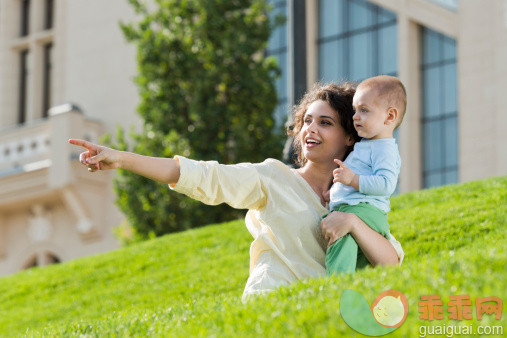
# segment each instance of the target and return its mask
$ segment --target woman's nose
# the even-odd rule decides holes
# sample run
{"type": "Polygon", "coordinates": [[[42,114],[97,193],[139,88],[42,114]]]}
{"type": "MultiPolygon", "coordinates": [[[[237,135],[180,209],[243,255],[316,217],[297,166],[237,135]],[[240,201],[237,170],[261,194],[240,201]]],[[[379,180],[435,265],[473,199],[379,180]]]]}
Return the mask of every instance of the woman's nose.
{"type": "Polygon", "coordinates": [[[314,120],[313,122],[311,122],[308,126],[307,130],[309,133],[313,133],[311,132],[315,133],[316,131],[316,124],[314,120]]]}

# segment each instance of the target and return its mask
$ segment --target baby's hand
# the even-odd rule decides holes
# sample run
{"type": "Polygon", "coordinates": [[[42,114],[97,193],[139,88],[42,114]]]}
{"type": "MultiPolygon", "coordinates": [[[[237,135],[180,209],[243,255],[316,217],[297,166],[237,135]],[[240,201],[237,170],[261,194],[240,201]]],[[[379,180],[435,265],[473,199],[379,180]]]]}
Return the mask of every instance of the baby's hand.
{"type": "Polygon", "coordinates": [[[335,183],[339,182],[348,186],[352,186],[353,181],[356,174],[341,161],[337,159],[333,161],[339,165],[339,167],[333,171],[333,182],[335,183]]]}

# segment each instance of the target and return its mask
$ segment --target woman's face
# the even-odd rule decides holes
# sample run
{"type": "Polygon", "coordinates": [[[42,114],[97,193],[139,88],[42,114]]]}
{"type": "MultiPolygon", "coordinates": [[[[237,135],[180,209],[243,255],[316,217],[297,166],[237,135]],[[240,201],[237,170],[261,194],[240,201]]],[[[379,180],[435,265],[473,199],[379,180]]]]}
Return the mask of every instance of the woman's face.
{"type": "Polygon", "coordinates": [[[319,100],[310,104],[303,118],[303,126],[300,133],[302,151],[304,156],[309,162],[332,163],[334,159],[338,159],[343,160],[347,147],[353,145],[353,139],[346,134],[339,121],[338,115],[326,101],[319,100]]]}

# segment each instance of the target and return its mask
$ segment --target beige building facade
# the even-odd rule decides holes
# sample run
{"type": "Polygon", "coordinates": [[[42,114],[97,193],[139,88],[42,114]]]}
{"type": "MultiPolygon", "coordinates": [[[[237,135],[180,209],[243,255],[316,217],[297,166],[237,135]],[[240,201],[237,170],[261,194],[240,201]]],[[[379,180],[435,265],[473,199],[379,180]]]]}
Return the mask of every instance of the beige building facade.
{"type": "Polygon", "coordinates": [[[120,246],[112,230],[120,224],[123,217],[114,203],[115,197],[112,184],[112,172],[101,172],[91,176],[78,162],[80,149],[67,143],[68,138],[83,138],[96,143],[106,131],[114,133],[117,123],[129,130],[130,126],[141,124],[135,111],[138,102],[137,90],[133,81],[136,70],[136,48],[126,43],[118,23],[121,19],[127,22],[134,20],[134,13],[126,0],[31,0],[0,0],[0,275],[10,274],[26,268],[66,261],[87,255],[108,251],[120,246]]]}
{"type": "MultiPolygon", "coordinates": [[[[110,250],[119,246],[112,231],[124,218],[114,204],[111,172],[89,174],[77,161],[80,150],[67,144],[67,138],[84,138],[96,143],[104,132],[114,132],[117,123],[127,128],[141,124],[135,112],[139,100],[133,80],[135,73],[135,47],[125,42],[118,24],[119,20],[130,21],[136,18],[126,0],[0,0],[0,275],[9,274],[29,267],[70,260],[82,256],[110,250]]],[[[462,182],[507,174],[506,137],[507,115],[502,111],[507,102],[507,0],[286,0],[271,0],[277,13],[287,15],[287,23],[273,34],[268,52],[278,58],[282,68],[282,77],[276,82],[280,99],[277,110],[280,120],[285,119],[288,106],[316,81],[356,80],[382,73],[398,76],[406,84],[409,103],[406,116],[397,136],[403,163],[399,186],[399,193],[450,183],[462,182]]]]}

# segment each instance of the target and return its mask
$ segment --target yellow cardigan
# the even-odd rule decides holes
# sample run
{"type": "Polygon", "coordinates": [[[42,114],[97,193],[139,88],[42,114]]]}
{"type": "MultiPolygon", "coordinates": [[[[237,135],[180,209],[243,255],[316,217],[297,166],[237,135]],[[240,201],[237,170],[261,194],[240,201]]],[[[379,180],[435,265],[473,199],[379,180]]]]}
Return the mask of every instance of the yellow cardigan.
{"type": "MultiPolygon", "coordinates": [[[[247,228],[254,238],[250,248],[250,274],[243,295],[244,300],[250,295],[270,291],[282,285],[288,285],[300,279],[325,275],[325,256],[327,244],[320,233],[320,217],[329,211],[321,205],[320,199],[310,186],[297,171],[274,159],[268,159],[258,164],[244,163],[232,165],[222,165],[215,161],[195,161],[177,155],[180,165],[180,177],[176,185],[170,188],[209,205],[226,203],[235,208],[248,209],[245,220],[247,228]]],[[[400,244],[392,235],[390,240],[400,259],[400,265],[404,255],[400,244]]]]}

